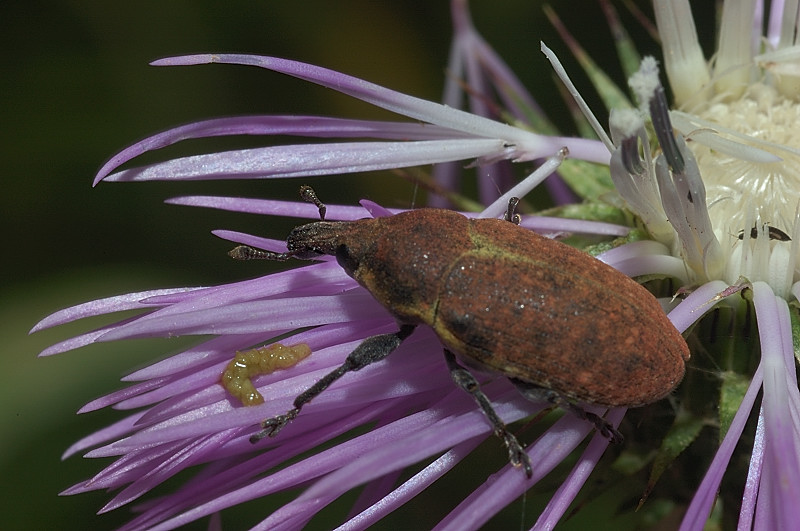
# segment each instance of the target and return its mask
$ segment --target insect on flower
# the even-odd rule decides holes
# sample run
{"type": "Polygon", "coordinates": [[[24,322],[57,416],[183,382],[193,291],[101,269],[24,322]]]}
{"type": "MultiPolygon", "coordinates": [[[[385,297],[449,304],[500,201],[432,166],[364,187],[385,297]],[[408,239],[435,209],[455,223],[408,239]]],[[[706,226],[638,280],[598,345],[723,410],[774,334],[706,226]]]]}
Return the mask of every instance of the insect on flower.
{"type": "MultiPolygon", "coordinates": [[[[388,217],[338,222],[316,222],[296,227],[287,238],[287,252],[279,253],[240,246],[229,252],[233,258],[286,261],[290,258],[312,259],[333,254],[341,267],[392,313],[399,325],[398,332],[370,337],[349,354],[344,363],[297,396],[290,411],[262,422],[262,430],[250,438],[253,443],[267,436],[276,436],[287,423],[296,418],[303,406],[348,372],[356,371],[387,357],[422,323],[431,327],[443,344],[445,359],[454,382],[474,398],[507,448],[510,462],[532,476],[530,458],[514,435],[508,431],[474,376],[456,360],[456,356],[504,375],[530,400],[546,400],[593,423],[603,435],[616,442],[623,440],[621,434],[603,418],[582,408],[576,401],[605,406],[635,407],[655,402],[668,394],[681,382],[690,353],[684,340],[666,316],[656,299],[635,281],[582,252],[517,226],[516,198],[511,201],[504,219],[469,219],[456,212],[440,209],[420,209],[388,217]]],[[[301,188],[301,197],[317,205],[324,219],[324,206],[309,187],[301,188]]]]}

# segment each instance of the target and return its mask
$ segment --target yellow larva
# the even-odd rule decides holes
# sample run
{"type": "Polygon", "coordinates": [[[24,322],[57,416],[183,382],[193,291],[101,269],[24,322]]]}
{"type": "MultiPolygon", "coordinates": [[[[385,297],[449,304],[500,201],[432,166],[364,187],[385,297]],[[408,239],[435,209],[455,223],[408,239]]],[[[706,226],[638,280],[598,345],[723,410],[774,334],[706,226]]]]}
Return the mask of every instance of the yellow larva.
{"type": "Polygon", "coordinates": [[[264,398],[253,385],[250,378],[262,374],[269,374],[277,370],[291,367],[311,354],[311,349],[307,344],[301,343],[291,346],[286,346],[279,343],[275,343],[268,346],[237,352],[233,360],[228,364],[221,377],[221,384],[230,394],[241,401],[243,405],[248,406],[258,405],[264,402],[264,398]]]}

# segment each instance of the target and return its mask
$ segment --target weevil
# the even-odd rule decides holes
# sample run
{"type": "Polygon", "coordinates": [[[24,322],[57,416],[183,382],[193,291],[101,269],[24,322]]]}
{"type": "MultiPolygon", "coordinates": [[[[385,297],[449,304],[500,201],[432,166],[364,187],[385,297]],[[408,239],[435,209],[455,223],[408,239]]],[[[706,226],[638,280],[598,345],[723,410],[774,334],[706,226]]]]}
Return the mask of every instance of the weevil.
{"type": "MultiPolygon", "coordinates": [[[[530,400],[546,400],[589,421],[609,440],[622,441],[622,435],[602,417],[584,410],[577,402],[613,407],[636,407],[652,403],[668,395],[682,380],[689,351],[685,340],[669,321],[655,297],[635,281],[577,249],[519,227],[513,200],[504,219],[471,219],[451,210],[423,208],[387,217],[349,221],[319,221],[296,227],[287,238],[287,252],[277,253],[240,245],[229,253],[233,258],[278,260],[318,258],[323,255],[335,256],[339,265],[389,311],[398,323],[398,332],[366,338],[346,359],[344,363],[296,397],[289,412],[261,422],[262,430],[251,437],[251,443],[276,434],[300,413],[301,408],[343,375],[386,358],[420,325],[430,326],[443,344],[446,364],[456,385],[472,395],[508,450],[510,462],[532,476],[531,461],[516,437],[507,430],[473,375],[458,360],[503,374],[530,400]]],[[[300,195],[317,205],[323,218],[325,206],[305,186],[300,195]]]]}

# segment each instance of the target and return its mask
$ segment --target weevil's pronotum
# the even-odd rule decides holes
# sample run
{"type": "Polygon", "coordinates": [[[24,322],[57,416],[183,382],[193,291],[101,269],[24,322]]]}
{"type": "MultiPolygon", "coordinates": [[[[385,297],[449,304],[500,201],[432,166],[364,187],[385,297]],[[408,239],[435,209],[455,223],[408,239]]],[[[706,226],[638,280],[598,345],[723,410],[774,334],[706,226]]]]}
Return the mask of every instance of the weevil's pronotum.
{"type": "MultiPolygon", "coordinates": [[[[644,288],[623,274],[576,249],[517,226],[513,204],[503,219],[469,219],[459,213],[442,209],[421,209],[381,218],[334,222],[319,221],[294,228],[287,239],[287,253],[277,253],[240,246],[229,253],[236,259],[313,259],[322,255],[333,255],[344,270],[386,307],[398,322],[399,332],[366,338],[339,368],[325,376],[296,398],[291,411],[262,422],[263,430],[250,438],[253,443],[268,435],[274,436],[299,413],[302,407],[347,372],[355,371],[386,357],[421,324],[432,327],[444,346],[445,359],[455,383],[473,396],[508,449],[510,461],[531,476],[530,459],[514,435],[508,432],[474,377],[456,361],[457,357],[505,375],[527,398],[547,400],[593,423],[610,440],[621,440],[621,435],[606,420],[575,405],[574,401],[607,406],[637,407],[654,402],[668,395],[682,379],[689,353],[685,340],[667,318],[657,300],[644,288]]],[[[315,195],[304,192],[304,196],[322,208],[315,195]]]]}
{"type": "Polygon", "coordinates": [[[252,383],[251,378],[258,375],[269,374],[277,370],[290,368],[311,354],[311,350],[308,345],[301,343],[290,346],[275,343],[270,345],[243,351],[237,351],[234,359],[229,362],[221,377],[221,383],[230,394],[241,401],[244,406],[258,405],[264,402],[264,398],[252,383]]]}

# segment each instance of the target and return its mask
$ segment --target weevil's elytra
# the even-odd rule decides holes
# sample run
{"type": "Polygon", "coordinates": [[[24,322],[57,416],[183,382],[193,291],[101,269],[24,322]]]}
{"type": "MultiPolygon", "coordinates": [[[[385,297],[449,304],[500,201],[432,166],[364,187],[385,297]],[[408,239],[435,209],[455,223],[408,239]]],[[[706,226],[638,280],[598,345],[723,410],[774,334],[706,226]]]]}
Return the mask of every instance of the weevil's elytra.
{"type": "MultiPolygon", "coordinates": [[[[636,407],[654,402],[669,394],[681,381],[689,355],[687,344],[665,315],[657,300],[638,283],[577,249],[543,237],[507,221],[492,219],[469,219],[456,212],[440,209],[422,209],[381,218],[342,222],[316,222],[297,227],[289,234],[286,254],[238,248],[231,253],[235,258],[285,260],[291,257],[310,259],[323,254],[335,255],[340,266],[389,310],[400,324],[399,332],[366,339],[341,366],[296,398],[292,411],[261,423],[264,430],[250,440],[276,435],[307,403],[345,373],[359,369],[388,355],[420,324],[431,326],[445,347],[445,356],[455,383],[472,394],[508,448],[510,461],[531,476],[530,460],[514,436],[509,433],[470,373],[458,364],[452,353],[505,375],[529,398],[545,398],[592,422],[612,440],[622,440],[618,432],[600,417],[586,412],[566,399],[606,406],[636,407]]],[[[510,205],[507,219],[515,220],[514,206],[510,205]]]]}
{"type": "Polygon", "coordinates": [[[252,383],[251,378],[258,375],[269,374],[277,370],[285,369],[293,366],[311,354],[311,349],[307,344],[301,343],[290,346],[275,343],[270,345],[243,351],[237,351],[235,356],[228,364],[221,377],[221,383],[230,394],[241,401],[244,406],[251,406],[264,403],[264,398],[252,383]]]}

